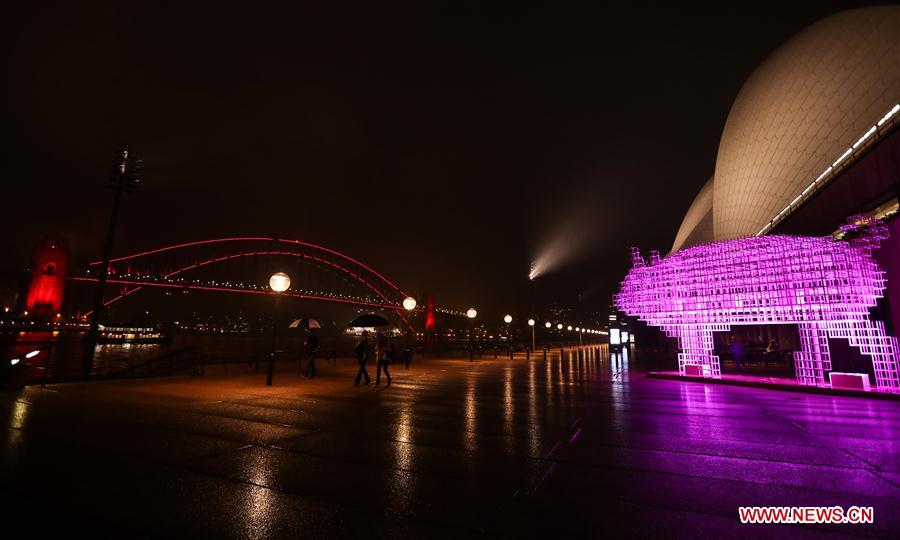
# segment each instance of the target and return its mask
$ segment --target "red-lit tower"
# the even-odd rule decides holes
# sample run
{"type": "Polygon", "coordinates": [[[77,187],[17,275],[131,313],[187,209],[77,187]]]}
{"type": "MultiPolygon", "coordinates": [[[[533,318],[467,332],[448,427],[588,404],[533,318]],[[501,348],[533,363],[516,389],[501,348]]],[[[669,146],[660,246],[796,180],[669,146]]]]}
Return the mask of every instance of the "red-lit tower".
{"type": "Polygon", "coordinates": [[[435,307],[433,295],[431,292],[424,292],[425,316],[425,323],[424,328],[426,332],[434,331],[435,327],[435,307]]]}
{"type": "Polygon", "coordinates": [[[29,313],[39,317],[46,317],[51,318],[61,310],[65,276],[68,263],[68,250],[67,243],[62,238],[48,238],[41,242],[35,251],[29,287],[26,299],[25,308],[29,313]]]}

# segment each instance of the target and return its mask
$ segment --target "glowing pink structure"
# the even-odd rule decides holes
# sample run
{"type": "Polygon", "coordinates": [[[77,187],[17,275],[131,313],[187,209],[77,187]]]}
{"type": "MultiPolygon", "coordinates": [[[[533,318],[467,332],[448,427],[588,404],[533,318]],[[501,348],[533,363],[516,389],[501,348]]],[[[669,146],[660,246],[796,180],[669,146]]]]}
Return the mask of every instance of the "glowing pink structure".
{"type": "Polygon", "coordinates": [[[709,243],[676,252],[662,259],[653,251],[648,264],[634,248],[632,252],[633,266],[623,282],[614,302],[623,312],[641,319],[679,340],[679,372],[685,375],[685,366],[697,366],[702,376],[717,378],[721,375],[719,358],[714,353],[713,332],[729,331],[732,325],[795,324],[799,326],[801,351],[794,354],[796,376],[800,384],[826,386],[825,372],[832,370],[828,338],[844,338],[872,359],[877,390],[889,392],[900,392],[897,339],[886,335],[883,322],[870,320],[869,312],[885,289],[884,275],[871,256],[871,252],[888,234],[883,223],[856,216],[843,231],[859,236],[850,242],[834,241],[828,237],[763,236],[709,243]]]}

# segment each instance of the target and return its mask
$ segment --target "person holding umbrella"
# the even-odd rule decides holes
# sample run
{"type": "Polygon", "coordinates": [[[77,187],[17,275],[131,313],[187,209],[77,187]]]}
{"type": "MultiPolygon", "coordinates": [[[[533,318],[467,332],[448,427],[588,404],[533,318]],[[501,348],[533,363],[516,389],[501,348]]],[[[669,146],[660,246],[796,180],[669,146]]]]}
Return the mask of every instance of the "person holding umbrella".
{"type": "Polygon", "coordinates": [[[308,358],[307,372],[304,376],[305,378],[310,379],[317,377],[315,365],[315,359],[320,347],[320,342],[318,337],[311,328],[305,342],[305,346],[308,358]]]}
{"type": "MultiPolygon", "coordinates": [[[[355,350],[360,365],[360,369],[356,377],[356,385],[358,385],[361,377],[365,378],[367,384],[370,383],[370,378],[365,367],[368,357],[369,346],[368,331],[364,330],[362,333],[362,337],[355,350]]],[[[350,323],[350,326],[354,328],[375,328],[390,325],[389,321],[383,317],[374,313],[370,313],[359,316],[350,323]]]]}
{"type": "Polygon", "coordinates": [[[387,385],[391,385],[391,376],[388,369],[388,365],[389,361],[386,354],[387,344],[386,337],[380,332],[376,332],[376,360],[377,364],[376,373],[376,386],[380,385],[382,368],[387,379],[387,385]]]}
{"type": "Polygon", "coordinates": [[[359,364],[359,369],[355,379],[355,385],[358,386],[362,377],[365,379],[366,385],[371,382],[369,375],[366,369],[366,365],[368,358],[368,352],[369,346],[368,331],[363,330],[360,341],[357,344],[354,350],[359,364]]]}
{"type": "MultiPolygon", "coordinates": [[[[318,337],[314,331],[316,329],[321,329],[321,325],[317,320],[310,318],[294,320],[289,326],[289,328],[299,328],[307,330],[307,335],[304,346],[308,359],[307,371],[303,378],[317,378],[315,366],[315,359],[320,347],[320,342],[318,337]]],[[[302,364],[300,369],[302,373],[302,364]]]]}

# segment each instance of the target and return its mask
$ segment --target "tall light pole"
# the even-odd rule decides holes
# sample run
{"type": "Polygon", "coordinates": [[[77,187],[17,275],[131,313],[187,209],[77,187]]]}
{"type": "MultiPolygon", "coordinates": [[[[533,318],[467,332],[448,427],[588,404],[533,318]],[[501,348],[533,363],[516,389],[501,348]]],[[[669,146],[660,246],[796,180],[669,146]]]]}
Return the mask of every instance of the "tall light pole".
{"type": "Polygon", "coordinates": [[[528,321],[527,321],[531,331],[532,343],[532,353],[534,353],[536,345],[535,336],[535,321],[533,318],[529,318],[528,321]]]}
{"type": "MultiPolygon", "coordinates": [[[[404,361],[406,369],[409,369],[412,354],[411,347],[412,335],[414,331],[412,325],[412,318],[413,312],[417,306],[417,302],[412,296],[408,296],[403,300],[402,304],[404,308],[409,314],[410,324],[408,326],[406,345],[404,353],[404,361]]],[[[425,349],[423,347],[423,355],[425,349]]]]}
{"type": "MultiPolygon", "coordinates": [[[[511,315],[508,314],[504,316],[503,320],[506,326],[507,337],[508,341],[508,349],[511,356],[512,354],[513,346],[512,342],[510,329],[510,325],[513,319],[511,315]]],[[[509,357],[512,358],[512,356],[509,357]]]]}
{"type": "Polygon", "coordinates": [[[470,322],[469,326],[470,330],[469,336],[469,348],[470,362],[473,362],[474,346],[475,342],[473,337],[474,327],[474,320],[477,316],[477,310],[471,307],[466,311],[466,316],[470,322]]]}
{"type": "Polygon", "coordinates": [[[272,344],[267,373],[266,385],[271,387],[273,377],[276,346],[276,342],[278,322],[278,302],[282,293],[287,290],[290,286],[291,281],[289,276],[282,272],[277,272],[270,277],[269,284],[270,288],[276,293],[275,306],[273,313],[273,321],[272,344]]]}
{"type": "Polygon", "coordinates": [[[140,161],[132,158],[129,154],[128,146],[124,145],[117,151],[113,169],[109,182],[115,189],[112,208],[106,236],[102,261],[95,294],[95,299],[88,332],[85,341],[85,348],[83,360],[83,378],[90,379],[95,349],[99,332],[100,316],[104,306],[103,301],[119,212],[121,199],[124,192],[130,193],[140,181],[139,173],[140,161]]]}

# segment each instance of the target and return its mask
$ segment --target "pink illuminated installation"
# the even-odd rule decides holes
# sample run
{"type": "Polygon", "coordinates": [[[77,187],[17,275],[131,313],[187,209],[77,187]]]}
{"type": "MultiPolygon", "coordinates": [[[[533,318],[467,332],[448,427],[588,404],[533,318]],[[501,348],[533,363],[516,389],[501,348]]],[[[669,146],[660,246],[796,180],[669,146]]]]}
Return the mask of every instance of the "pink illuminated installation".
{"type": "Polygon", "coordinates": [[[632,249],[633,267],[623,281],[615,302],[622,311],[662,330],[679,341],[679,371],[683,375],[688,371],[714,378],[721,377],[719,357],[714,354],[713,333],[728,331],[734,325],[795,324],[799,327],[801,351],[794,354],[796,378],[803,385],[827,386],[825,374],[832,369],[828,338],[842,338],[872,359],[877,389],[884,392],[900,392],[897,338],[886,335],[883,322],[870,320],[869,310],[883,294],[885,287],[884,273],[872,258],[872,251],[888,235],[884,223],[857,216],[841,229],[858,237],[850,241],[834,241],[829,237],[766,236],[737,239],[700,245],[660,258],[658,252],[651,252],[650,261],[645,261],[636,249],[632,249]]]}

